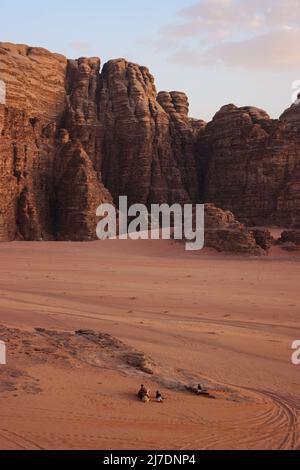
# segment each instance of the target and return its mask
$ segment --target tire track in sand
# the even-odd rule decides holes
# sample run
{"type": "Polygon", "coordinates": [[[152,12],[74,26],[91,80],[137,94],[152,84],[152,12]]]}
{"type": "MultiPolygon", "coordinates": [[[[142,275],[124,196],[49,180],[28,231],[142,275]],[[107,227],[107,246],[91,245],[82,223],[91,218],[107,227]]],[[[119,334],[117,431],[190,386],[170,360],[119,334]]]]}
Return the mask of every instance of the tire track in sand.
{"type": "Polygon", "coordinates": [[[1,438],[5,440],[14,446],[15,446],[20,450],[44,450],[44,448],[32,441],[27,438],[25,438],[14,432],[10,431],[6,429],[0,429],[0,438],[1,438]]]}
{"type": "Polygon", "coordinates": [[[276,429],[275,433],[281,434],[281,435],[278,445],[278,450],[300,450],[300,401],[296,398],[289,395],[280,394],[273,391],[249,388],[243,387],[243,389],[251,392],[269,401],[272,405],[269,415],[265,416],[266,420],[257,420],[257,424],[260,426],[266,426],[271,425],[276,429]]]}

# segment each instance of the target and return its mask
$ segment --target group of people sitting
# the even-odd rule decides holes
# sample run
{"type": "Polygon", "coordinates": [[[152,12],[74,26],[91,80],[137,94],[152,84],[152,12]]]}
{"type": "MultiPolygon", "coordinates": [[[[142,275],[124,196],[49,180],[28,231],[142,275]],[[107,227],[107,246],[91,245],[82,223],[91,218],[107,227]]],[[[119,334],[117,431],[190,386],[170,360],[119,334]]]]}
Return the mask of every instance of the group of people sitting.
{"type": "MultiPolygon", "coordinates": [[[[142,384],[140,389],[138,393],[138,398],[145,403],[149,403],[151,399],[150,394],[150,390],[145,387],[146,386],[142,384]]],[[[208,391],[201,386],[199,383],[197,387],[193,387],[187,386],[186,389],[191,392],[198,395],[206,396],[214,398],[212,397],[208,391]]],[[[157,403],[163,403],[165,399],[160,392],[161,391],[157,391],[156,394],[156,398],[155,398],[157,403]]]]}
{"type": "MultiPolygon", "coordinates": [[[[149,403],[151,399],[150,392],[150,390],[148,389],[142,384],[140,389],[138,393],[138,398],[145,403],[149,403]]],[[[164,399],[160,391],[157,391],[156,394],[156,402],[159,403],[163,403],[164,399]]]]}

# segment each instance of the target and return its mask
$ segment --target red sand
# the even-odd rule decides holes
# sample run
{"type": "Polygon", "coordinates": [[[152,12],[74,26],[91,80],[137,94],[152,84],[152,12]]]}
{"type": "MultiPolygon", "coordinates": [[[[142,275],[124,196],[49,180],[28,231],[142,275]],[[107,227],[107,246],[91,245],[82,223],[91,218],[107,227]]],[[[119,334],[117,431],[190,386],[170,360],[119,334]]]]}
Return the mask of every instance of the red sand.
{"type": "Polygon", "coordinates": [[[200,381],[219,389],[218,400],[209,400],[166,388],[160,387],[168,399],[163,405],[152,402],[146,406],[136,400],[135,394],[140,383],[145,381],[154,392],[158,387],[152,378],[123,372],[112,367],[56,366],[51,362],[40,365],[33,363],[30,356],[27,360],[14,358],[8,349],[8,367],[22,369],[40,381],[41,392],[33,394],[21,390],[0,392],[0,449],[7,449],[141,449],[258,449],[300,448],[300,417],[299,380],[300,368],[291,364],[291,346],[293,341],[300,338],[299,316],[300,296],[299,291],[300,257],[275,249],[269,258],[256,259],[221,256],[208,251],[200,253],[186,253],[180,243],[145,241],[112,241],[89,243],[13,243],[0,245],[1,270],[0,275],[0,325],[32,331],[35,326],[67,332],[81,328],[97,330],[108,333],[150,356],[156,362],[163,377],[196,384],[200,381]],[[228,385],[236,394],[227,394],[228,385]]]}

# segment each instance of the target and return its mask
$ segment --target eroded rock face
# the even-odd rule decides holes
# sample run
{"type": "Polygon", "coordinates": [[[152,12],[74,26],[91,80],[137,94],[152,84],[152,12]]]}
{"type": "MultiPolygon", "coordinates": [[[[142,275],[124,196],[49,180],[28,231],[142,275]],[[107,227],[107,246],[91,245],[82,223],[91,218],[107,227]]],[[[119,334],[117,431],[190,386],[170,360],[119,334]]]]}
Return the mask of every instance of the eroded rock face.
{"type": "Polygon", "coordinates": [[[67,64],[67,60],[64,56],[52,53],[44,49],[7,43],[0,43],[0,79],[6,83],[6,105],[11,108],[18,109],[24,111],[30,116],[37,118],[44,118],[49,121],[54,121],[59,119],[65,110],[65,99],[66,93],[65,84],[67,64]]]}
{"type": "Polygon", "coordinates": [[[68,70],[68,89],[66,127],[69,131],[71,139],[79,139],[98,172],[102,174],[103,182],[117,202],[120,195],[128,195],[129,203],[182,202],[196,201],[198,196],[198,186],[195,149],[196,121],[192,124],[188,118],[188,99],[183,93],[161,93],[157,96],[154,80],[148,69],[121,59],[113,60],[105,64],[100,75],[100,60],[96,58],[84,58],[76,61],[69,61],[68,70]]]}
{"type": "Polygon", "coordinates": [[[98,206],[103,203],[112,202],[111,196],[109,192],[103,185],[97,175],[90,159],[79,140],[70,141],[58,150],[55,164],[54,181],[54,188],[55,198],[53,210],[53,228],[55,239],[60,240],[87,241],[95,239],[95,232],[97,224],[96,211],[98,206]]]}
{"type": "Polygon", "coordinates": [[[100,203],[113,201],[110,195],[101,182],[101,178],[95,170],[91,161],[78,140],[70,140],[68,132],[62,128],[58,131],[56,123],[47,124],[43,121],[33,120],[24,113],[12,108],[0,107],[0,116],[2,120],[2,135],[0,139],[0,180],[1,184],[0,199],[0,240],[13,240],[17,238],[27,240],[51,240],[56,239],[65,240],[83,240],[95,238],[96,216],[96,209],[100,203]]]}
{"type": "Polygon", "coordinates": [[[276,241],[269,230],[265,229],[262,229],[256,228],[251,230],[256,242],[263,250],[268,251],[270,250],[273,245],[275,245],[276,241]]]}
{"type": "Polygon", "coordinates": [[[42,239],[79,240],[96,238],[96,209],[101,202],[117,201],[120,195],[127,195],[130,203],[181,203],[196,202],[199,197],[198,171],[195,148],[197,134],[203,127],[204,123],[188,119],[188,100],[184,94],[177,92],[157,94],[153,78],[147,68],[120,59],[108,62],[100,74],[100,58],[81,58],[77,60],[70,60],[42,49],[1,43],[0,48],[0,79],[5,81],[7,89],[6,105],[0,108],[0,123],[2,135],[0,141],[1,158],[0,229],[0,240],[10,240],[21,238],[28,240],[42,239]]]}
{"type": "Polygon", "coordinates": [[[291,129],[295,131],[299,131],[300,129],[300,94],[299,92],[297,101],[281,115],[280,120],[285,122],[291,129]]]}
{"type": "Polygon", "coordinates": [[[289,230],[283,232],[280,239],[279,240],[279,244],[292,243],[293,243],[298,246],[300,246],[300,230],[289,230]]]}
{"type": "Polygon", "coordinates": [[[0,79],[4,81],[6,86],[6,97],[5,105],[0,105],[0,240],[12,240],[16,238],[23,238],[28,240],[49,239],[53,238],[51,219],[51,211],[53,195],[52,182],[53,163],[55,156],[55,136],[56,130],[65,110],[65,99],[66,95],[65,82],[67,63],[66,58],[57,54],[53,54],[41,48],[33,48],[23,45],[0,43],[0,79]]]}
{"type": "Polygon", "coordinates": [[[7,94],[6,106],[0,104],[0,240],[13,240],[17,238],[28,240],[87,240],[95,238],[96,218],[96,209],[100,203],[113,201],[110,194],[103,186],[100,173],[96,169],[87,151],[91,151],[90,146],[90,129],[94,129],[94,122],[97,116],[97,106],[95,98],[100,65],[100,59],[81,59],[76,63],[44,50],[12,45],[0,44],[0,79],[5,81],[7,94]]]}
{"type": "Polygon", "coordinates": [[[234,213],[240,221],[253,226],[277,224],[293,227],[300,226],[300,133],[299,104],[294,105],[282,115],[280,120],[271,120],[264,111],[251,107],[238,108],[233,105],[224,106],[209,124],[188,117],[189,104],[186,95],[180,92],[156,92],[154,80],[148,69],[121,59],[109,61],[101,70],[100,58],[81,58],[73,61],[39,48],[0,43],[0,80],[5,81],[7,94],[6,105],[0,105],[0,240],[13,240],[17,238],[28,240],[88,240],[96,237],[95,209],[101,202],[117,202],[120,195],[127,195],[131,204],[211,202],[234,213]]]}
{"type": "Polygon", "coordinates": [[[50,196],[49,179],[51,175],[51,165],[49,161],[53,156],[51,152],[53,145],[53,129],[48,129],[37,120],[33,120],[24,112],[17,109],[0,106],[1,131],[0,146],[0,181],[1,185],[0,196],[0,240],[12,240],[16,238],[22,238],[33,240],[50,237],[51,203],[46,199],[50,196]]]}
{"type": "Polygon", "coordinates": [[[130,203],[140,202],[146,204],[168,202],[186,203],[197,199],[198,191],[198,184],[196,170],[196,161],[194,149],[195,141],[192,127],[188,119],[188,103],[185,95],[178,93],[161,93],[157,96],[154,79],[147,69],[121,59],[108,62],[104,67],[101,75],[99,103],[100,136],[97,140],[99,152],[98,160],[105,184],[116,200],[119,195],[127,195],[130,203]]]}
{"type": "Polygon", "coordinates": [[[200,135],[198,152],[205,168],[205,181],[203,196],[208,203],[212,201],[218,206],[231,211],[242,221],[249,225],[281,224],[289,226],[300,224],[300,133],[294,130],[286,121],[287,117],[281,120],[271,120],[265,112],[259,109],[246,107],[238,108],[231,104],[221,109],[200,135]]]}
{"type": "Polygon", "coordinates": [[[231,212],[222,210],[218,208],[213,204],[205,204],[205,246],[216,250],[220,252],[225,252],[239,254],[247,254],[257,256],[263,255],[265,252],[257,242],[252,231],[248,230],[244,225],[239,222],[231,212]]]}

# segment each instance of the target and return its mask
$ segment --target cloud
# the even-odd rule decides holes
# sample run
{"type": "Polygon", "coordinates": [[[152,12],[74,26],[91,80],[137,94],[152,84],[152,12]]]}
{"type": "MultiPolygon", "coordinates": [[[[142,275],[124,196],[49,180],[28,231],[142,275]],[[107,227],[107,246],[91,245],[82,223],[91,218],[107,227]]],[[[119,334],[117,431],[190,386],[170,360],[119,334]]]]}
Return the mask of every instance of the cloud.
{"type": "Polygon", "coordinates": [[[168,52],[168,58],[170,62],[189,65],[204,65],[221,64],[251,68],[294,68],[299,68],[300,60],[299,42],[300,38],[300,0],[202,0],[180,11],[176,23],[166,25],[160,32],[155,46],[161,51],[168,52]]]}
{"type": "Polygon", "coordinates": [[[300,51],[299,47],[300,41],[300,30],[283,30],[271,32],[248,40],[235,43],[224,43],[214,47],[211,52],[212,56],[217,59],[222,58],[223,62],[229,65],[241,65],[245,67],[254,68],[288,69],[299,69],[300,59],[300,51]]]}
{"type": "Polygon", "coordinates": [[[222,64],[230,66],[239,66],[251,69],[289,69],[299,70],[300,58],[300,50],[299,46],[300,40],[300,30],[284,30],[277,32],[273,32],[258,36],[247,40],[235,42],[224,42],[205,49],[203,52],[196,49],[182,47],[168,57],[169,62],[173,63],[197,66],[202,65],[207,65],[222,64]]]}

